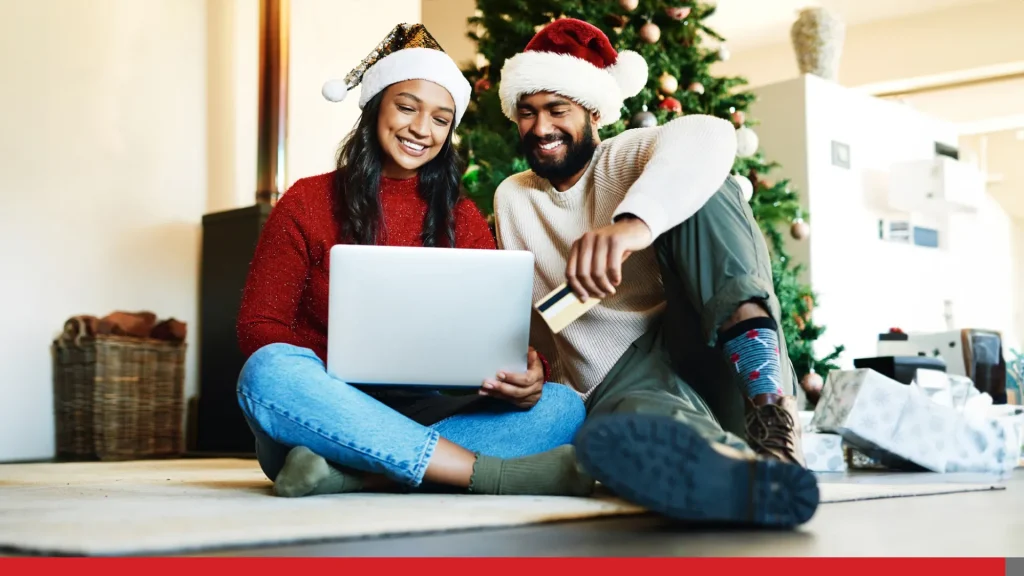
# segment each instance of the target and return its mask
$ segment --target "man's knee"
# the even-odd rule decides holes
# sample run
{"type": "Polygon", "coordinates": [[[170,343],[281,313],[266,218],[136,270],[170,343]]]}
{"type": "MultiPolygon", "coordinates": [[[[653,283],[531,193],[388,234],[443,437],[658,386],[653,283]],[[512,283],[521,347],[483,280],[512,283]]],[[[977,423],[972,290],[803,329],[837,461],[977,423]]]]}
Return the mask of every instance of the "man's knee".
{"type": "Polygon", "coordinates": [[[680,242],[686,240],[690,235],[690,230],[695,224],[706,232],[717,233],[723,226],[727,229],[739,229],[745,232],[749,231],[752,216],[749,212],[749,205],[743,197],[742,191],[732,177],[728,177],[713,195],[687,220],[669,229],[657,239],[657,243],[674,247],[680,242]],[[714,230],[706,230],[707,226],[718,223],[714,230]]]}

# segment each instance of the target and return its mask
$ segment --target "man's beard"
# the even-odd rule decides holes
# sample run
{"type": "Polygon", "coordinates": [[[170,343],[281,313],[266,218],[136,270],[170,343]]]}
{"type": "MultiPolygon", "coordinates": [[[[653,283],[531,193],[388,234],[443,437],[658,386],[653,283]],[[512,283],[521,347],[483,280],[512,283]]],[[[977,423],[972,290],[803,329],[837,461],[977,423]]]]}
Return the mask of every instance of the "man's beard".
{"type": "Polygon", "coordinates": [[[541,177],[554,182],[566,180],[581,171],[592,159],[597,146],[595,143],[591,124],[587,123],[579,142],[573,141],[569,135],[560,132],[541,139],[531,132],[524,135],[521,141],[520,149],[534,173],[541,177]],[[538,159],[537,151],[540,144],[553,142],[562,141],[565,147],[565,153],[561,160],[538,159]]]}

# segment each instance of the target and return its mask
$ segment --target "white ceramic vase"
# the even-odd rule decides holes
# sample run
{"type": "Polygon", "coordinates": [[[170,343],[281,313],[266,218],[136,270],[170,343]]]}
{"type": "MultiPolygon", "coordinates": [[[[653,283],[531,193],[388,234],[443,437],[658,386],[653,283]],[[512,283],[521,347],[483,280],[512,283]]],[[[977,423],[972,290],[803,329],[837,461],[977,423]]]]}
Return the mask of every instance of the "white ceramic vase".
{"type": "Polygon", "coordinates": [[[812,74],[831,81],[836,81],[838,77],[838,69],[845,38],[845,23],[824,8],[814,7],[800,10],[798,18],[791,27],[791,38],[800,71],[804,74],[812,74]]]}

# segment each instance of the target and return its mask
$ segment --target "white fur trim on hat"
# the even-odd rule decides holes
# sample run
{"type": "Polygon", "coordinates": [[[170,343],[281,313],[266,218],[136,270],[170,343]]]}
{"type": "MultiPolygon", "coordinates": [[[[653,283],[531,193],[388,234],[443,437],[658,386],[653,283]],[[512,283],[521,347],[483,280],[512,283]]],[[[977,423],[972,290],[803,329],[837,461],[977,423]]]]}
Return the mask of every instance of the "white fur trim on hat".
{"type": "Polygon", "coordinates": [[[599,114],[599,126],[611,125],[620,118],[625,98],[636,96],[647,82],[648,70],[646,62],[639,54],[629,51],[619,52],[616,64],[602,70],[587,61],[570,55],[527,50],[508,59],[502,69],[499,90],[503,111],[508,119],[515,120],[518,100],[521,96],[541,92],[553,92],[575,101],[582,106],[599,114]]]}
{"type": "Polygon", "coordinates": [[[616,63],[609,67],[608,71],[616,80],[620,87],[624,98],[630,98],[637,95],[648,82],[648,66],[646,61],[639,53],[626,50],[618,53],[616,63]]]}
{"type": "MultiPolygon", "coordinates": [[[[391,85],[400,82],[417,79],[431,81],[445,88],[451,95],[455,103],[455,127],[459,124],[469,104],[472,90],[471,86],[450,56],[440,50],[416,47],[398,50],[382,58],[367,70],[362,76],[359,103],[360,110],[373,97],[391,85]]],[[[348,88],[344,80],[330,80],[323,85],[322,92],[326,99],[336,102],[343,100],[348,88]]]]}

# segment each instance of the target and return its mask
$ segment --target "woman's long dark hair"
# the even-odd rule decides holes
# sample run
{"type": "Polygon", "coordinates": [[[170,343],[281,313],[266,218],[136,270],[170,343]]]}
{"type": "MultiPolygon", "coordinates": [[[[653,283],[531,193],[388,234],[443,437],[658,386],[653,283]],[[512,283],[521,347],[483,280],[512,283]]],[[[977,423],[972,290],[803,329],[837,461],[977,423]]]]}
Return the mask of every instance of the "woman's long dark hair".
{"type": "MultiPolygon", "coordinates": [[[[383,162],[381,146],[377,134],[378,117],[384,92],[373,97],[364,107],[358,123],[343,143],[339,151],[333,186],[334,215],[341,227],[341,242],[367,245],[376,244],[382,214],[380,195],[383,162]]],[[[452,143],[453,127],[437,156],[419,169],[419,193],[428,206],[423,222],[421,238],[424,247],[454,247],[454,209],[461,197],[461,161],[452,143]]]]}

